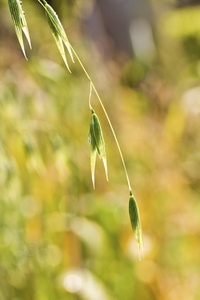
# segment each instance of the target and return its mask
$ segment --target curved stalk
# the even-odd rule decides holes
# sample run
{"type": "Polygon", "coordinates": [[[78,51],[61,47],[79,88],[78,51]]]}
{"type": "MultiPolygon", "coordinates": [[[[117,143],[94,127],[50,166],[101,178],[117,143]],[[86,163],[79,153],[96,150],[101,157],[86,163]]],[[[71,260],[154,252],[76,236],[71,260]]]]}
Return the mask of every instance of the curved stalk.
{"type": "MultiPolygon", "coordinates": [[[[113,127],[109,117],[101,99],[97,91],[91,78],[85,68],[82,62],[76,52],[68,40],[68,44],[75,56],[80,65],[89,81],[91,86],[90,88],[92,87],[101,106],[105,115],[111,130],[115,141],[119,152],[120,156],[124,169],[128,185],[129,189],[129,190],[132,194],[132,191],[128,174],[124,159],[121,149],[113,127]]],[[[48,3],[44,0],[38,0],[38,1],[45,9],[45,4],[48,3]]],[[[90,99],[89,102],[90,107],[91,109],[90,99]]],[[[91,89],[90,92],[91,94],[91,89]]]]}
{"type": "Polygon", "coordinates": [[[85,68],[83,64],[73,47],[69,44],[72,51],[80,65],[88,79],[94,91],[101,106],[108,122],[113,135],[115,141],[119,152],[124,169],[128,185],[130,192],[132,192],[132,191],[128,174],[127,170],[123,156],[121,149],[113,127],[109,117],[101,99],[93,83],[91,78],[85,68]]]}
{"type": "MultiPolygon", "coordinates": [[[[93,118],[95,115],[93,109],[91,105],[91,93],[93,89],[105,115],[111,130],[118,149],[123,166],[125,173],[130,193],[129,204],[129,213],[131,224],[139,250],[139,258],[140,256],[140,250],[143,250],[143,246],[142,229],[140,220],[139,211],[136,201],[133,195],[127,170],[122,152],[117,138],[113,127],[104,105],[97,91],[91,78],[85,68],[82,62],[76,52],[72,46],[69,42],[61,23],[55,11],[47,4],[46,0],[37,0],[44,8],[50,19],[50,24],[49,24],[53,34],[56,39],[57,46],[67,66],[65,53],[62,42],[64,42],[72,59],[74,63],[72,53],[73,53],[84,72],[89,81],[90,85],[89,104],[93,118]]],[[[93,185],[94,187],[94,172],[96,157],[96,145],[92,148],[92,152],[91,169],[92,173],[93,185]],[[95,157],[93,157],[93,154],[95,154],[95,157]]],[[[104,156],[104,164],[107,178],[107,172],[106,155],[104,150],[102,157],[104,156]]],[[[93,130],[91,133],[91,138],[93,135],[93,130]]],[[[103,148],[105,145],[104,140],[103,142],[103,148]]],[[[97,122],[100,126],[98,119],[97,122]]],[[[98,151],[99,155],[101,153],[98,151]]]]}

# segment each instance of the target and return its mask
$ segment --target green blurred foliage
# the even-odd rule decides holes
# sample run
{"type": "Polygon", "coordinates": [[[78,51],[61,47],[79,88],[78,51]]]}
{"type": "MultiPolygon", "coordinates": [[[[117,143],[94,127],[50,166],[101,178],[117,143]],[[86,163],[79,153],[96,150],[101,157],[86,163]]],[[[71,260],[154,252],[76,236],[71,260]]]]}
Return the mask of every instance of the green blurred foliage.
{"type": "MultiPolygon", "coordinates": [[[[6,1],[1,0],[0,19],[0,201],[0,300],[47,300],[55,299],[80,300],[131,300],[135,299],[150,300],[197,300],[200,296],[200,261],[199,257],[200,235],[200,171],[200,123],[199,119],[200,107],[200,36],[199,7],[177,9],[161,7],[154,0],[156,19],[156,56],[151,66],[145,66],[145,62],[138,62],[137,58],[127,63],[122,71],[112,62],[104,62],[90,40],[83,36],[77,19],[72,16],[63,20],[69,38],[90,73],[105,104],[117,133],[124,155],[139,206],[144,235],[144,257],[140,263],[128,215],[128,205],[129,195],[121,162],[108,125],[94,95],[92,99],[93,107],[98,112],[105,138],[108,163],[109,179],[107,184],[101,162],[97,161],[96,178],[96,190],[92,191],[88,136],[91,113],[88,106],[89,84],[77,62],[71,66],[72,76],[66,70],[57,50],[40,6],[30,1],[23,2],[34,50],[27,52],[30,61],[25,61],[15,36],[6,1]],[[129,83],[137,81],[137,88],[131,88],[129,83]],[[122,77],[128,68],[128,82],[122,77]],[[139,70],[138,78],[133,69],[139,70]]],[[[80,14],[78,1],[73,11],[76,17],[80,14]]],[[[67,7],[63,0],[63,8],[67,7]]]]}

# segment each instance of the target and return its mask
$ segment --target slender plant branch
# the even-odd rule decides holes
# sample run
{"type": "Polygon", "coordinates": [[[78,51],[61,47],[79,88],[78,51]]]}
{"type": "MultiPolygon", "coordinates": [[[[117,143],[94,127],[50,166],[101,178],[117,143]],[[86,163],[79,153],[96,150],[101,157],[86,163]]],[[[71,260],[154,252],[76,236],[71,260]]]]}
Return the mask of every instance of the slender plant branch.
{"type": "MultiPolygon", "coordinates": [[[[117,138],[113,127],[104,105],[97,91],[91,78],[85,68],[82,62],[74,49],[70,44],[64,29],[56,13],[50,5],[44,0],[38,0],[41,6],[45,9],[46,13],[47,20],[59,51],[70,73],[65,53],[64,46],[66,46],[69,53],[73,62],[74,62],[72,53],[73,53],[84,72],[89,81],[90,85],[89,101],[89,105],[92,115],[90,125],[91,149],[91,166],[93,185],[94,187],[94,176],[96,157],[97,151],[100,157],[102,157],[106,173],[106,179],[107,177],[107,165],[105,148],[105,144],[99,120],[93,109],[91,105],[91,94],[93,89],[105,115],[111,130],[119,152],[125,173],[129,189],[130,194],[129,203],[129,214],[133,231],[135,236],[139,251],[143,248],[142,230],[138,207],[135,199],[133,195],[127,170],[122,152],[117,138]]],[[[29,43],[31,49],[31,45],[28,28],[22,7],[22,1],[16,0],[8,0],[9,7],[13,21],[15,30],[21,47],[26,59],[26,55],[22,35],[23,31],[29,43]]]]}
{"type": "MultiPolygon", "coordinates": [[[[109,117],[102,101],[97,91],[91,78],[85,68],[82,62],[74,49],[70,43],[69,44],[71,49],[76,58],[84,72],[88,79],[94,91],[101,106],[108,122],[110,127],[119,152],[124,169],[128,185],[130,193],[131,191],[132,193],[132,189],[131,187],[129,178],[127,170],[123,156],[121,149],[113,127],[109,117]]],[[[89,104],[91,108],[90,100],[89,103],[89,104]]]]}
{"type": "MultiPolygon", "coordinates": [[[[90,88],[89,103],[90,109],[92,109],[91,104],[91,94],[92,90],[91,87],[92,87],[102,108],[103,110],[110,127],[115,141],[119,152],[124,169],[128,185],[129,189],[132,195],[132,190],[127,170],[122,152],[117,138],[113,127],[109,117],[101,99],[97,91],[91,78],[85,68],[82,62],[76,52],[68,40],[68,43],[71,49],[80,65],[84,72],[90,83],[90,88]]],[[[48,3],[44,0],[42,0],[43,2],[43,3],[39,0],[38,1],[45,9],[45,4],[48,3]]]]}

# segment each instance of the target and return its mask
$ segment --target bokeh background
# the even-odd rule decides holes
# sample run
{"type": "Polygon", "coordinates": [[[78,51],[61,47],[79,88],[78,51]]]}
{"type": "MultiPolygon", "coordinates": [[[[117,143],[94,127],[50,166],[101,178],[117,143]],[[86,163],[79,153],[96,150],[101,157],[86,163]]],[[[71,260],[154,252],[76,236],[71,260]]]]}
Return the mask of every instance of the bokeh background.
{"type": "Polygon", "coordinates": [[[0,0],[0,300],[134,300],[200,300],[200,119],[200,8],[199,1],[181,0],[177,1],[119,0],[52,0],[51,4],[58,13],[70,40],[92,78],[110,116],[121,146],[140,211],[144,237],[144,257],[139,262],[137,248],[131,228],[128,212],[129,194],[121,161],[109,126],[94,94],[92,96],[92,104],[101,121],[106,145],[109,175],[109,183],[105,178],[102,162],[98,159],[96,169],[96,190],[92,190],[88,137],[91,112],[88,105],[89,83],[78,63],[70,64],[72,75],[67,71],[55,45],[42,8],[37,1],[23,1],[33,47],[31,51],[26,47],[28,62],[24,58],[16,37],[6,0],[0,0]]]}

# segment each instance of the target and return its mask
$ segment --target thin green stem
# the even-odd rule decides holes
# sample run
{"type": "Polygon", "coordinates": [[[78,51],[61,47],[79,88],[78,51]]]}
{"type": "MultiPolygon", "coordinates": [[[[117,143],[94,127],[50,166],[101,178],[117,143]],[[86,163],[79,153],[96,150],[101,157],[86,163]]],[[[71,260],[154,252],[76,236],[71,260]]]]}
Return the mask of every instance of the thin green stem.
{"type": "Polygon", "coordinates": [[[91,83],[90,81],[90,85],[89,98],[89,107],[91,110],[92,112],[93,110],[93,109],[91,105],[91,101],[92,89],[93,88],[91,83]]]}
{"type": "MultiPolygon", "coordinates": [[[[124,169],[128,185],[130,192],[132,191],[128,174],[127,170],[123,156],[119,143],[117,138],[113,127],[109,117],[101,99],[91,79],[82,62],[72,46],[69,42],[70,41],[67,41],[69,46],[71,49],[80,65],[88,79],[90,83],[90,88],[89,105],[91,110],[93,110],[91,104],[91,95],[92,87],[94,91],[101,106],[103,110],[108,122],[110,127],[118,149],[121,159],[124,169]]],[[[38,0],[38,2],[42,5],[45,10],[45,5],[48,3],[44,0],[38,0]]]]}
{"type": "MultiPolygon", "coordinates": [[[[123,156],[119,143],[117,138],[113,127],[109,117],[106,110],[98,93],[91,79],[91,78],[85,68],[82,62],[72,46],[69,44],[71,49],[79,63],[88,79],[94,91],[101,106],[103,110],[110,127],[119,152],[124,169],[128,185],[130,192],[132,191],[128,174],[127,170],[123,156]]],[[[89,100],[89,104],[91,108],[91,104],[89,100]]]]}
{"type": "Polygon", "coordinates": [[[44,4],[39,0],[38,1],[43,7],[45,10],[45,5],[47,2],[43,0],[44,4]]]}

